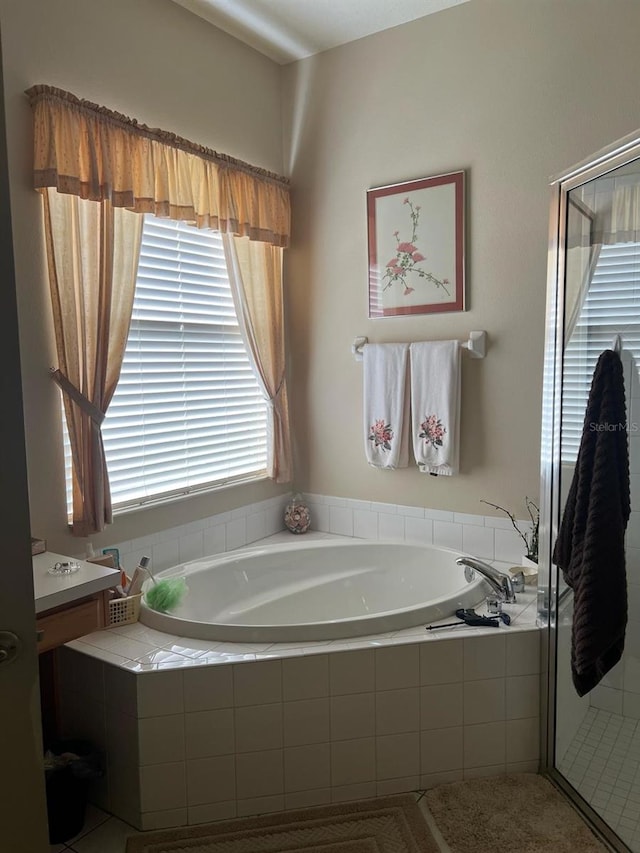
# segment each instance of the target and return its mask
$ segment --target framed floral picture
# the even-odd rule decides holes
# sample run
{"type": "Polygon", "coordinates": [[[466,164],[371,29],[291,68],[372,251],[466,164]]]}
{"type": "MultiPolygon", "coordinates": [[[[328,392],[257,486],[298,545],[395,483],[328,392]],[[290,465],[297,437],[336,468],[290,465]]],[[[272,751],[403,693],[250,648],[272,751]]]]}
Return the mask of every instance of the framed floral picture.
{"type": "Polygon", "coordinates": [[[369,318],[444,312],[463,311],[465,295],[464,226],[464,172],[461,171],[367,190],[369,269],[369,318]]]}

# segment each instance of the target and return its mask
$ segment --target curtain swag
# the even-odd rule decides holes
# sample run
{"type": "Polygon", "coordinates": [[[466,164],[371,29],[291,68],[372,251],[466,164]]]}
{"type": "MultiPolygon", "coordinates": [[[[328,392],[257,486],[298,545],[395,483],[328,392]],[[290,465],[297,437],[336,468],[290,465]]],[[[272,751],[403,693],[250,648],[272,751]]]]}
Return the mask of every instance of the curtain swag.
{"type": "Polygon", "coordinates": [[[26,90],[34,115],[34,185],[37,190],[52,187],[63,193],[94,201],[109,201],[113,206],[188,222],[200,228],[209,228],[281,247],[288,246],[290,233],[290,204],[288,179],[191,142],[172,133],[149,127],[114,111],[80,99],[68,92],[46,85],[38,85],[26,90]]]}

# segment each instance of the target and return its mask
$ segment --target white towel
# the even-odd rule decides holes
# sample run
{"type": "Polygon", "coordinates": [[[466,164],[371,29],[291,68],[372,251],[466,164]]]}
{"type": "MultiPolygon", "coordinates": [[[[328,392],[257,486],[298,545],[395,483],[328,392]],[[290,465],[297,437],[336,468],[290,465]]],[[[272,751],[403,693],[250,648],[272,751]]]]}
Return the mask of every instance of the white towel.
{"type": "Polygon", "coordinates": [[[393,469],[408,466],[409,399],[407,375],[409,344],[367,344],[364,348],[364,404],[365,452],[368,463],[376,468],[393,469]]]}
{"type": "Polygon", "coordinates": [[[425,473],[451,476],[458,472],[459,456],[460,382],[460,356],[458,341],[412,343],[410,349],[411,376],[412,436],[415,459],[420,470],[425,473]]]}

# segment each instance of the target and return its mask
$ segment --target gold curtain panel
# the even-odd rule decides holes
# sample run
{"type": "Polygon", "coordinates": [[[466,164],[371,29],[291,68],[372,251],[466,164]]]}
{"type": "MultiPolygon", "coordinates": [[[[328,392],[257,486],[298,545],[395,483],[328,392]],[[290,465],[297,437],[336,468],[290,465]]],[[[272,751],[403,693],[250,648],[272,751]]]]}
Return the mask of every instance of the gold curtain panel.
{"type": "Polygon", "coordinates": [[[47,85],[37,85],[26,91],[34,113],[34,183],[36,190],[52,187],[60,192],[95,201],[109,200],[113,206],[189,222],[200,228],[209,228],[282,247],[288,246],[290,233],[289,180],[161,130],[150,128],[116,112],[81,99],[68,92],[47,85]]]}

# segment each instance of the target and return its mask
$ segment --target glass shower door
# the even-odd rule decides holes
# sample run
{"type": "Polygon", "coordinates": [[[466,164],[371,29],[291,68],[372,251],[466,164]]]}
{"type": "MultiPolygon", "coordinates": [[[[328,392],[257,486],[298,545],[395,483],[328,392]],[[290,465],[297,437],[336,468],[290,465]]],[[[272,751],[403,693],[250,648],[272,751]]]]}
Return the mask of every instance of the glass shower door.
{"type": "Polygon", "coordinates": [[[552,500],[548,505],[547,554],[552,550],[574,471],[584,429],[622,430],[628,440],[631,478],[631,514],[625,540],[628,605],[628,617],[624,656],[587,695],[579,697],[572,682],[571,665],[574,595],[555,566],[551,564],[552,675],[551,767],[577,794],[579,803],[600,818],[618,837],[618,847],[640,852],[640,384],[638,380],[640,364],[640,162],[630,149],[627,155],[614,154],[613,163],[601,163],[587,172],[589,179],[571,178],[561,195],[562,243],[559,248],[556,335],[555,418],[552,500]],[[626,418],[618,423],[585,425],[585,412],[594,369],[602,351],[621,345],[626,395],[626,418]]]}

